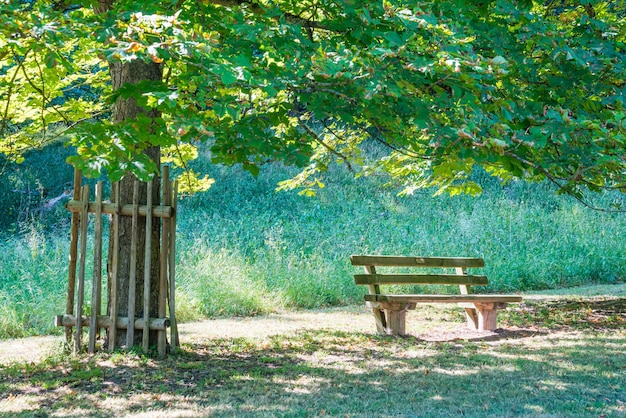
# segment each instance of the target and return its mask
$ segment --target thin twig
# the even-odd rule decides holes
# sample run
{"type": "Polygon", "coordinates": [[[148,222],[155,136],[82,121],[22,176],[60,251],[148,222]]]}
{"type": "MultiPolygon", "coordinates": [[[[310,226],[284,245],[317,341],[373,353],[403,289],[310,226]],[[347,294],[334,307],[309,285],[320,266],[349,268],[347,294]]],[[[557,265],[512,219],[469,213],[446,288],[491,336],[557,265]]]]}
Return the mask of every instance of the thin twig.
{"type": "Polygon", "coordinates": [[[8,113],[14,86],[14,82],[20,70],[23,66],[24,61],[32,49],[28,49],[24,54],[23,58],[18,60],[14,52],[13,55],[18,65],[9,83],[9,88],[8,92],[6,105],[3,114],[2,124],[0,128],[0,136],[3,136],[4,131],[6,128],[8,120],[8,113]]]}
{"type": "Polygon", "coordinates": [[[319,137],[307,124],[300,120],[302,126],[305,130],[315,141],[321,145],[331,153],[345,162],[347,166],[350,171],[354,171],[352,166],[347,156],[342,154],[319,138],[319,137]]]}
{"type": "MultiPolygon", "coordinates": [[[[45,94],[44,90],[38,87],[34,82],[28,75],[23,66],[22,67],[22,72],[31,87],[40,94],[42,95],[43,101],[43,105],[49,101],[45,94]]],[[[67,116],[60,111],[56,106],[52,105],[50,107],[67,123],[71,123],[67,116]]],[[[34,61],[38,64],[36,60],[34,61]]]]}

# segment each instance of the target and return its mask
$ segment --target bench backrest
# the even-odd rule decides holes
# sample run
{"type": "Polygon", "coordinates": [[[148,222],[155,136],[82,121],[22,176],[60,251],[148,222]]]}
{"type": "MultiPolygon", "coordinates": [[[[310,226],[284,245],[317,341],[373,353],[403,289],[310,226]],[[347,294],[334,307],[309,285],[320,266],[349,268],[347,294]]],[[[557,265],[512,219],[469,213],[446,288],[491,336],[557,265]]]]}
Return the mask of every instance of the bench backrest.
{"type": "Polygon", "coordinates": [[[484,260],[480,258],[423,257],[389,256],[353,255],[350,262],[355,266],[363,266],[366,274],[358,274],[354,276],[356,285],[367,285],[371,294],[380,294],[380,285],[403,284],[425,284],[448,285],[458,285],[462,294],[470,294],[470,285],[488,285],[488,278],[483,275],[467,275],[467,268],[484,268],[484,260]],[[402,274],[379,274],[375,271],[378,266],[384,267],[444,268],[454,268],[456,274],[434,273],[402,274]]]}

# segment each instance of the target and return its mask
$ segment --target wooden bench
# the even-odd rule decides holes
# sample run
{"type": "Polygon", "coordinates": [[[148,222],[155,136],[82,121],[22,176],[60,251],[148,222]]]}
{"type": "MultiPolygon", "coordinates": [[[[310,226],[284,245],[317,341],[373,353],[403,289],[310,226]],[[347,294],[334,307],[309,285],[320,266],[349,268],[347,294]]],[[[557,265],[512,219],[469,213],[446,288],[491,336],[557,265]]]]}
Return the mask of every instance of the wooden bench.
{"type": "Polygon", "coordinates": [[[484,267],[484,260],[480,258],[418,257],[390,256],[352,255],[351,259],[352,266],[364,266],[365,274],[356,274],[354,278],[357,285],[366,285],[370,292],[364,296],[367,306],[371,308],[375,317],[378,332],[390,335],[405,335],[406,312],[415,308],[417,303],[457,303],[465,309],[468,326],[472,329],[482,331],[496,329],[496,321],[497,311],[506,307],[507,303],[522,301],[522,297],[515,295],[481,295],[471,294],[470,286],[486,286],[489,280],[483,275],[469,275],[467,269],[484,267]],[[381,293],[381,286],[396,284],[408,285],[419,284],[454,285],[459,286],[460,294],[391,294],[381,293]],[[375,267],[406,267],[446,269],[454,269],[454,274],[445,273],[397,274],[378,274],[375,267]]]}

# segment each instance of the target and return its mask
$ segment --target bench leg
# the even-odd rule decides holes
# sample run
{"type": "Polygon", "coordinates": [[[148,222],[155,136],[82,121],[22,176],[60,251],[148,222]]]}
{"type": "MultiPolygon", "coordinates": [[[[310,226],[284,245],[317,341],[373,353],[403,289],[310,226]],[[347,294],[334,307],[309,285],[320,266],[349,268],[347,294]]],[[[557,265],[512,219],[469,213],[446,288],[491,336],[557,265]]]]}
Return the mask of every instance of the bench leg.
{"type": "Polygon", "coordinates": [[[387,322],[384,311],[378,308],[373,308],[372,310],[373,312],[376,324],[377,332],[382,334],[386,333],[387,326],[387,322]]]}
{"type": "Polygon", "coordinates": [[[476,307],[476,311],[477,316],[476,327],[479,331],[492,331],[496,329],[496,323],[497,313],[498,309],[502,309],[506,307],[506,303],[473,303],[476,307]]]}
{"type": "Polygon", "coordinates": [[[469,328],[472,329],[478,329],[478,315],[476,309],[474,308],[465,307],[466,320],[469,328]]]}
{"type": "Polygon", "coordinates": [[[380,304],[375,302],[366,302],[366,307],[371,309],[375,320],[377,332],[381,334],[385,334],[387,327],[387,321],[385,313],[380,304]]]}

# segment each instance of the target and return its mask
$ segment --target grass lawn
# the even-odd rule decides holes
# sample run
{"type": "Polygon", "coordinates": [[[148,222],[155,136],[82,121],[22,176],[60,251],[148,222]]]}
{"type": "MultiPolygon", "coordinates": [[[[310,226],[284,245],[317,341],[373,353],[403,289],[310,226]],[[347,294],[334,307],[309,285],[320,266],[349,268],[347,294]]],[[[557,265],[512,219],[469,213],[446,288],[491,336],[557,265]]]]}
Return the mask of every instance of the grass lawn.
{"type": "MultiPolygon", "coordinates": [[[[0,416],[63,416],[82,417],[101,416],[166,417],[217,416],[338,416],[342,417],[453,416],[611,417],[626,416],[626,312],[624,301],[626,284],[535,295],[499,315],[500,330],[482,333],[466,331],[460,309],[447,306],[422,306],[408,315],[407,328],[411,335],[405,339],[374,335],[374,319],[361,306],[285,313],[242,319],[221,319],[181,325],[182,351],[160,362],[135,354],[116,353],[74,357],[58,354],[43,358],[18,361],[0,356],[0,416]]],[[[40,353],[50,347],[35,339],[19,341],[26,350],[29,340],[40,353]]],[[[0,353],[10,349],[16,340],[0,341],[0,353]]]]}

